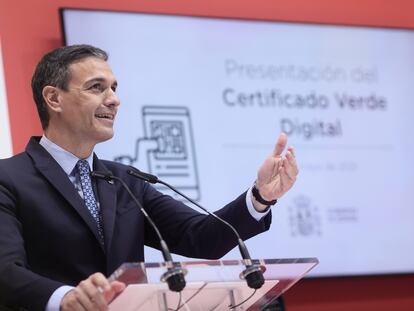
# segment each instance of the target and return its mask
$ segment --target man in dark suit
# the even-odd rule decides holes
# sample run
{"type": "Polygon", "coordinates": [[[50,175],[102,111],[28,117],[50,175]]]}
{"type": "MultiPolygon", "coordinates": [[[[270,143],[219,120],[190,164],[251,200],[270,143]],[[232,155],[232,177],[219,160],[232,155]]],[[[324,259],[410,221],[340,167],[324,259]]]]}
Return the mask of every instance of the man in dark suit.
{"type": "MultiPolygon", "coordinates": [[[[119,183],[90,179],[90,170],[111,172],[125,181],[157,225],[172,251],[187,256],[205,258],[220,258],[237,244],[232,232],[213,217],[198,213],[168,196],[161,194],[145,182],[133,178],[126,173],[127,169],[124,165],[98,159],[93,151],[96,144],[112,138],[114,120],[120,103],[116,93],[117,82],[107,61],[107,53],[93,46],[81,45],[60,48],[45,55],[36,68],[32,81],[32,89],[44,132],[43,137],[32,137],[25,151],[11,158],[0,161],[0,305],[34,310],[107,310],[108,303],[126,287],[118,281],[110,282],[106,278],[123,262],[144,261],[143,244],[158,248],[159,240],[128,194],[119,183]]],[[[289,147],[286,154],[282,156],[287,140],[286,135],[281,134],[273,152],[264,162],[259,170],[255,186],[215,213],[236,227],[244,240],[269,228],[271,219],[268,207],[292,187],[298,174],[293,148],[289,147]]]]}

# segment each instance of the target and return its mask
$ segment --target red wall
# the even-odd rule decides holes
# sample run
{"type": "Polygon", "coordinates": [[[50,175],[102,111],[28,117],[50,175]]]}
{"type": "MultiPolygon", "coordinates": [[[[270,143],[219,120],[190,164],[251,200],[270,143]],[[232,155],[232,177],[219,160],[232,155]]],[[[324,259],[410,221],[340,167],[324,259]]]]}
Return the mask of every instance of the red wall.
{"type": "MultiPolygon", "coordinates": [[[[0,0],[0,36],[3,52],[3,57],[14,151],[16,153],[23,150],[29,136],[41,133],[41,128],[31,96],[30,81],[33,70],[38,60],[45,52],[62,44],[62,38],[58,11],[58,7],[92,8],[147,12],[172,13],[214,16],[255,18],[260,19],[367,25],[372,25],[414,28],[414,1],[410,0],[276,0],[109,0],[0,0]]],[[[316,279],[304,280],[289,291],[286,295],[288,311],[313,310],[322,311],[361,310],[393,310],[397,311],[414,310],[414,274],[404,276],[390,276],[316,279]]]]}

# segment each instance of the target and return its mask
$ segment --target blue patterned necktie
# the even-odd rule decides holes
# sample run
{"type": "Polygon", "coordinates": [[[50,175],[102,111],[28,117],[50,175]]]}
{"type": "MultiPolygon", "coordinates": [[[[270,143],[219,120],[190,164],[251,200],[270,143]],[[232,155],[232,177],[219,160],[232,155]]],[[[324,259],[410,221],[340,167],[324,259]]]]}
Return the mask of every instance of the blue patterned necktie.
{"type": "Polygon", "coordinates": [[[100,212],[95,197],[92,185],[90,174],[90,168],[88,162],[85,160],[79,160],[77,163],[78,172],[79,172],[81,186],[82,188],[83,198],[86,206],[90,212],[96,223],[97,224],[98,232],[102,245],[104,240],[102,225],[100,216],[100,212]]]}

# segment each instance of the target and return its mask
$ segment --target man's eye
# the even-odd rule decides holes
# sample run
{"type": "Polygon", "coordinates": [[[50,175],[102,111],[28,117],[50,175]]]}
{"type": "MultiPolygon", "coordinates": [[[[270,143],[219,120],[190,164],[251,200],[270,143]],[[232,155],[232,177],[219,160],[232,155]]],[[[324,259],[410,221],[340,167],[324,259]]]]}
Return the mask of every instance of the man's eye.
{"type": "Polygon", "coordinates": [[[112,86],[111,88],[113,92],[116,92],[117,86],[112,86]]]}
{"type": "Polygon", "coordinates": [[[92,90],[97,90],[101,91],[103,90],[103,86],[100,84],[94,84],[89,88],[92,90]]]}

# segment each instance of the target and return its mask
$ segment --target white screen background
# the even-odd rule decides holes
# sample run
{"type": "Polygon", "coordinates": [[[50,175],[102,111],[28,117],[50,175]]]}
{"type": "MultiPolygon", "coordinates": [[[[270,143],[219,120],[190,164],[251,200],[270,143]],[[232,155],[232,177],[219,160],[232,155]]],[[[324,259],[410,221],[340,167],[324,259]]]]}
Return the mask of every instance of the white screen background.
{"type": "MultiPolygon", "coordinates": [[[[195,162],[191,164],[197,171],[200,203],[212,210],[219,208],[251,186],[261,163],[270,152],[280,131],[285,130],[289,135],[289,143],[295,146],[300,172],[296,186],[273,207],[273,220],[271,230],[247,241],[254,258],[272,258],[318,257],[320,263],[311,274],[316,276],[414,272],[414,210],[412,200],[414,173],[411,162],[414,157],[413,121],[414,109],[414,32],[406,30],[280,23],[121,13],[68,10],[63,14],[67,44],[86,43],[98,46],[110,53],[109,61],[118,80],[121,105],[115,127],[115,138],[97,147],[97,153],[102,158],[112,159],[120,155],[136,155],[136,141],[145,138],[142,111],[143,106],[188,107],[191,121],[195,162]]],[[[159,252],[146,249],[146,261],[162,261],[159,252]]],[[[142,169],[151,171],[150,164],[137,161],[131,163],[142,169]]],[[[236,249],[224,258],[240,258],[236,249]]]]}

